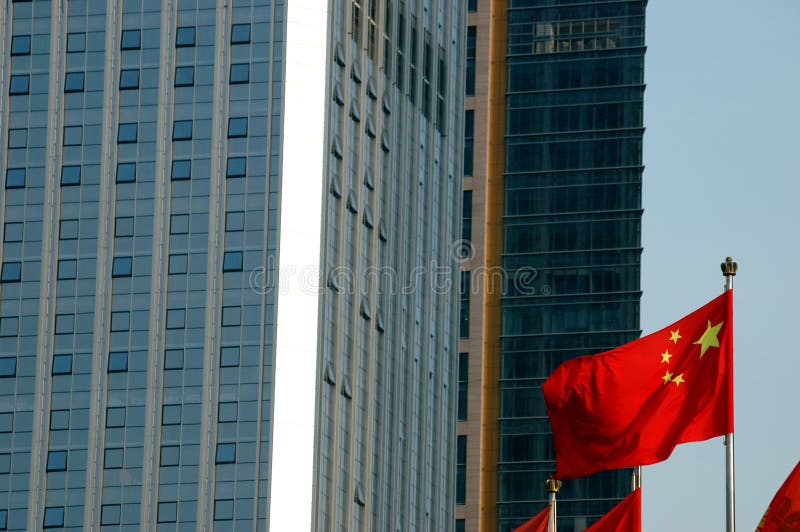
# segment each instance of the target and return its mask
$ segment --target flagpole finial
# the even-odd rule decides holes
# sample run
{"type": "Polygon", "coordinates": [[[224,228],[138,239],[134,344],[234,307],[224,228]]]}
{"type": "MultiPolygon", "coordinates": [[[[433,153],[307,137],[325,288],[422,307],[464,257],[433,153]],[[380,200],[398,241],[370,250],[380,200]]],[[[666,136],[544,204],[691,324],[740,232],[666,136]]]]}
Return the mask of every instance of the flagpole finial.
{"type": "Polygon", "coordinates": [[[737,275],[738,265],[731,257],[727,257],[724,262],[720,265],[722,272],[725,277],[737,275]]]}
{"type": "Polygon", "coordinates": [[[562,481],[551,478],[545,481],[548,493],[558,493],[562,485],[562,481]]]}

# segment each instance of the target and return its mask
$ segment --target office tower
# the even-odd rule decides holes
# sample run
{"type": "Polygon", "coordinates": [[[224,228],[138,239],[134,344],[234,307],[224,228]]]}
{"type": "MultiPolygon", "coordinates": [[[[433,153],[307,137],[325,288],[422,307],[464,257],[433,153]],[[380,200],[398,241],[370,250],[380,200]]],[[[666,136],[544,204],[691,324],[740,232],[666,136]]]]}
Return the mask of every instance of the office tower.
{"type": "MultiPolygon", "coordinates": [[[[643,76],[645,1],[546,2],[535,0],[485,1],[468,1],[465,121],[463,238],[473,243],[463,261],[459,369],[457,480],[457,529],[510,531],[547,505],[546,479],[555,468],[550,431],[540,386],[556,365],[568,358],[609,349],[639,336],[643,76]]],[[[630,471],[619,471],[565,483],[559,495],[559,531],[582,531],[630,491],[630,471]]]]}
{"type": "Polygon", "coordinates": [[[458,1],[102,0],[8,1],[0,12],[0,171],[5,184],[0,191],[2,278],[0,285],[0,528],[10,530],[50,528],[148,530],[450,530],[453,522],[457,290],[445,289],[459,263],[450,250],[457,235],[461,181],[462,81],[464,9],[458,1]]]}

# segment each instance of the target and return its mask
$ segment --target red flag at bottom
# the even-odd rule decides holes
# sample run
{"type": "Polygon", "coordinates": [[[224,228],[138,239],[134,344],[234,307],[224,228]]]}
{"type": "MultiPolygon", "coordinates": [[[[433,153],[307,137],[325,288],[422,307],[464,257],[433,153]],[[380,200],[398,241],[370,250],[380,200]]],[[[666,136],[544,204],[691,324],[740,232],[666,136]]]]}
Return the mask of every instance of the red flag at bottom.
{"type": "Polygon", "coordinates": [[[592,526],[587,528],[585,532],[641,532],[642,528],[641,523],[642,519],[641,510],[641,488],[637,488],[592,526]]]}
{"type": "Polygon", "coordinates": [[[548,523],[550,516],[550,506],[548,506],[531,519],[513,531],[514,532],[548,532],[548,523]]]}
{"type": "Polygon", "coordinates": [[[787,532],[800,531],[800,460],[777,492],[768,507],[755,532],[787,532]]]}

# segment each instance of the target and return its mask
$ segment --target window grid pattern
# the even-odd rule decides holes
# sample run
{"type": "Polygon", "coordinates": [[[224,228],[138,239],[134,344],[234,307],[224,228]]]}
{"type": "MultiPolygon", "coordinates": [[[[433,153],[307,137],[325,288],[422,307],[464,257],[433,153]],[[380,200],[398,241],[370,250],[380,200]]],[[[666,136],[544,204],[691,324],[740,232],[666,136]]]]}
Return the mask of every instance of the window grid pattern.
{"type": "Polygon", "coordinates": [[[443,206],[460,204],[461,160],[443,138],[463,136],[462,87],[459,70],[439,67],[461,62],[466,6],[463,2],[443,2],[428,15],[422,2],[344,2],[335,4],[329,47],[332,59],[328,113],[330,149],[325,168],[327,194],[324,201],[323,270],[327,275],[321,306],[323,330],[319,356],[320,379],[318,413],[319,481],[315,498],[319,501],[314,520],[316,527],[338,531],[362,529],[451,529],[454,521],[453,495],[455,468],[454,449],[441,443],[455,440],[451,422],[456,414],[456,291],[438,298],[427,293],[402,294],[397,291],[424,256],[449,265],[453,259],[441,243],[457,241],[461,217],[443,206]],[[362,275],[374,268],[390,269],[395,277],[362,275]]]}
{"type": "MultiPolygon", "coordinates": [[[[540,487],[554,467],[554,452],[540,386],[553,369],[566,359],[615,347],[638,337],[640,293],[643,63],[644,59],[644,4],[633,2],[603,5],[592,3],[542,8],[528,6],[509,11],[504,232],[503,269],[509,274],[535,266],[538,276],[525,291],[513,289],[502,302],[498,495],[498,531],[506,532],[515,528],[547,502],[540,487]]],[[[624,470],[604,473],[566,484],[560,494],[559,529],[586,528],[628,493],[630,472],[624,470]]]]}

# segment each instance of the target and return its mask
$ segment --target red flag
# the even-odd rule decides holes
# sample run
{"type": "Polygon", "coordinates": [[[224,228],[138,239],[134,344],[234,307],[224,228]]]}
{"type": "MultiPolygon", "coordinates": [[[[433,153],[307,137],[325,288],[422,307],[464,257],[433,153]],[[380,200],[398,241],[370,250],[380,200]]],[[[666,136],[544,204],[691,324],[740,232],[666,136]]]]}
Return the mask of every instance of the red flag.
{"type": "Polygon", "coordinates": [[[800,531],[800,460],[772,500],[758,526],[755,532],[791,532],[800,531]]]}
{"type": "Polygon", "coordinates": [[[642,520],[641,507],[641,488],[637,488],[593,525],[584,532],[642,532],[641,524],[642,520]]]}
{"type": "Polygon", "coordinates": [[[531,519],[513,531],[514,532],[548,532],[548,523],[550,515],[550,507],[549,505],[544,509],[531,519]]]}
{"type": "Polygon", "coordinates": [[[557,462],[556,479],[573,479],[606,470],[657,463],[668,458],[677,444],[703,440],[733,432],[733,314],[732,291],[727,291],[714,300],[668,327],[607,352],[568,360],[554,371],[542,387],[552,428],[557,462]]]}

